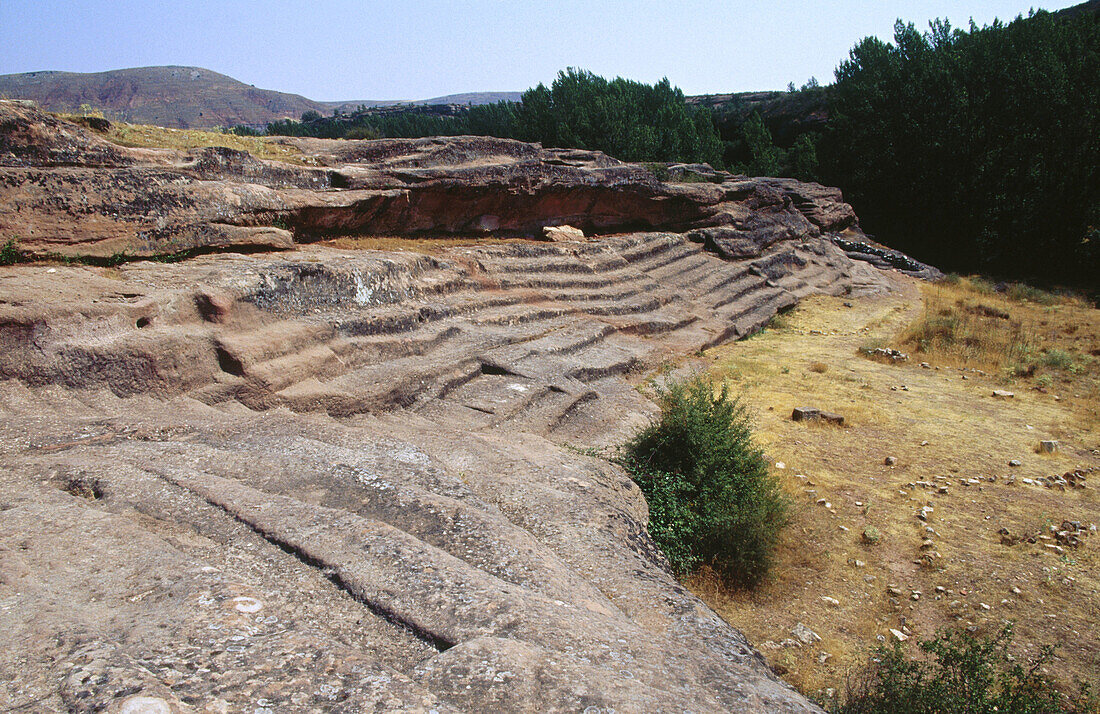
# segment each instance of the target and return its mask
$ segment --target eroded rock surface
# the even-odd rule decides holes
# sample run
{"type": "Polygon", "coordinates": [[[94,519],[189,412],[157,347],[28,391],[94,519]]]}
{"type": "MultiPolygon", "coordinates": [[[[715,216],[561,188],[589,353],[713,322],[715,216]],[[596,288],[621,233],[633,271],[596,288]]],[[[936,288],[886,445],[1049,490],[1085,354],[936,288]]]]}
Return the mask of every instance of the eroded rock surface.
{"type": "Polygon", "coordinates": [[[95,252],[105,246],[200,246],[202,235],[234,238],[234,231],[279,231],[285,247],[328,221],[343,228],[406,224],[423,230],[464,229],[491,206],[499,226],[609,226],[632,215],[705,230],[707,222],[767,239],[644,232],[558,242],[446,248],[433,255],[306,246],[292,251],[198,256],[179,263],[131,262],[112,269],[31,263],[0,271],[0,708],[87,711],[467,711],[817,711],[813,705],[775,677],[745,639],[675,581],[646,531],[646,502],[624,471],[570,448],[620,443],[654,412],[626,378],[673,356],[747,335],[806,294],[889,290],[890,276],[844,255],[794,199],[765,181],[668,187],[604,156],[485,140],[498,153],[488,167],[477,139],[406,142],[303,142],[325,167],[299,170],[211,149],[183,157],[158,151],[95,168],[63,166],[64,146],[20,153],[3,144],[2,221],[41,226],[29,247],[95,252]],[[721,259],[703,246],[750,240],[721,259]],[[261,215],[282,215],[291,229],[258,226],[261,215]],[[541,184],[520,190],[516,183],[538,165],[541,184]],[[75,207],[82,185],[94,210],[75,207]]]}
{"type": "Polygon", "coordinates": [[[277,249],[337,234],[411,235],[492,234],[539,237],[546,226],[574,226],[588,235],[643,230],[693,231],[692,236],[726,257],[745,258],[779,241],[811,239],[857,226],[855,215],[836,189],[785,179],[753,179],[711,171],[703,183],[661,183],[648,169],[589,151],[544,149],[537,145],[485,136],[357,141],[288,138],[312,167],[258,160],[246,153],[221,147],[187,151],[126,149],[109,143],[85,129],[12,102],[0,102],[0,234],[17,236],[21,249],[30,254],[58,253],[66,256],[157,255],[224,248],[277,249]]]}

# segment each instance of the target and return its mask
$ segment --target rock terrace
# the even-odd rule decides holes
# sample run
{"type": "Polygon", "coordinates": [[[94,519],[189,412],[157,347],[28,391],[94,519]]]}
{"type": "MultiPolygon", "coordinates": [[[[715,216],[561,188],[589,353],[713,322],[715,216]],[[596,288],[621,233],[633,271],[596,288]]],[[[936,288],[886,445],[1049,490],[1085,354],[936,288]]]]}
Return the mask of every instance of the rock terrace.
{"type": "Polygon", "coordinates": [[[643,169],[588,152],[549,151],[517,142],[469,138],[368,142],[296,141],[316,169],[264,162],[223,150],[177,152],[122,149],[35,111],[0,102],[0,230],[19,233],[24,251],[89,256],[264,248],[269,252],[199,255],[178,263],[130,262],[115,268],[38,264],[0,268],[0,643],[0,706],[99,712],[143,696],[172,711],[272,710],[817,711],[814,706],[776,678],[742,636],[675,581],[645,530],[648,510],[638,489],[618,468],[569,448],[618,444],[654,412],[626,377],[674,357],[750,334],[806,294],[888,291],[890,274],[851,259],[830,240],[835,231],[858,232],[853,213],[833,190],[791,181],[727,177],[719,184],[661,184],[643,169]],[[588,241],[447,247],[432,255],[300,245],[339,233],[523,235],[565,223],[602,235],[588,241]]]}

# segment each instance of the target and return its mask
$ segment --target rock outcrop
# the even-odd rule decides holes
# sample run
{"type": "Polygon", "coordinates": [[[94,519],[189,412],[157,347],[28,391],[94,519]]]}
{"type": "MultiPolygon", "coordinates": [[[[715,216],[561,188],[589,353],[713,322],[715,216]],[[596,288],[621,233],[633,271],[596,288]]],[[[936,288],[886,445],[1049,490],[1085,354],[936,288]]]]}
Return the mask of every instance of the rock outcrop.
{"type": "Polygon", "coordinates": [[[816,707],[775,677],[745,639],[675,581],[646,531],[647,507],[636,485],[617,467],[569,448],[619,444],[655,410],[627,379],[666,359],[749,334],[807,294],[889,290],[890,275],[848,257],[822,234],[847,222],[834,192],[775,180],[727,179],[722,184],[663,185],[642,169],[589,152],[551,152],[516,142],[470,138],[371,142],[299,142],[316,169],[271,164],[220,149],[186,153],[126,150],[4,104],[0,220],[25,250],[83,255],[235,248],[174,263],[137,261],[110,268],[43,263],[0,269],[0,708],[97,711],[144,705],[151,711],[486,711],[817,711],[816,707]],[[431,255],[297,245],[335,232],[462,233],[477,230],[518,234],[564,223],[584,228],[588,240],[443,247],[431,255]],[[598,235],[634,225],[704,231],[697,241],[665,230],[598,235]],[[71,156],[59,132],[76,132],[71,156]],[[295,250],[242,253],[260,246],[295,250]]]}
{"type": "Polygon", "coordinates": [[[568,224],[590,235],[645,230],[693,231],[692,236],[726,257],[747,258],[780,241],[806,240],[855,226],[855,216],[837,190],[787,179],[752,179],[713,172],[714,180],[700,183],[661,183],[643,166],[622,163],[597,152],[547,149],[511,140],[477,137],[365,141],[289,139],[315,167],[257,160],[245,152],[222,148],[179,151],[122,149],[77,126],[14,103],[0,101],[0,234],[17,236],[21,249],[32,255],[92,256],[173,254],[224,248],[282,248],[339,234],[540,236],[544,227],[568,224]]]}

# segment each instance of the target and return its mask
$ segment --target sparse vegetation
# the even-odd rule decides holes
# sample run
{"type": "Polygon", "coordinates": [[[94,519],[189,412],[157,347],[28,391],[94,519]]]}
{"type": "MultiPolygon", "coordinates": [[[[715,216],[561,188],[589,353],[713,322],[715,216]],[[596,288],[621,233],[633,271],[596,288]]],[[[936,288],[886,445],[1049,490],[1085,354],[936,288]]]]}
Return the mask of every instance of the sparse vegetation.
{"type": "Polygon", "coordinates": [[[1037,656],[1022,665],[1008,652],[1012,639],[1012,625],[1007,625],[991,636],[975,637],[964,631],[944,631],[918,645],[924,657],[911,657],[899,643],[876,648],[864,669],[849,681],[848,691],[829,708],[838,714],[1031,714],[1100,711],[1086,686],[1073,700],[1063,696],[1051,680],[1039,673],[1041,666],[1049,662],[1054,652],[1054,647],[1043,648],[1037,656]]]}
{"type": "Polygon", "coordinates": [[[622,462],[646,496],[650,509],[650,532],[678,574],[688,574],[707,564],[731,584],[752,586],[766,575],[780,533],[787,520],[790,501],[771,472],[761,450],[753,443],[750,422],[745,407],[731,394],[725,384],[719,387],[707,379],[699,378],[673,384],[660,394],[661,417],[637,435],[626,447],[622,462]]]}
{"type": "MultiPolygon", "coordinates": [[[[1097,660],[1092,637],[1099,552],[1092,541],[1060,554],[1042,543],[1002,545],[997,530],[1004,526],[1014,535],[1046,533],[1066,519],[1098,524],[1097,492],[1090,479],[1087,489],[1059,490],[1020,482],[1097,464],[1090,451],[1100,444],[1100,359],[1100,312],[1070,297],[1054,305],[1012,301],[989,284],[989,293],[969,287],[970,279],[960,277],[953,286],[908,284],[903,294],[873,298],[808,298],[787,314],[791,330],[766,332],[757,338],[706,351],[715,376],[727,376],[755,416],[753,438],[787,469],[775,472],[795,501],[790,524],[782,532],[769,576],[752,591],[730,589],[704,569],[684,582],[751,640],[779,673],[801,691],[826,701],[828,688],[843,690],[845,675],[866,662],[868,644],[908,628],[910,649],[943,628],[978,627],[977,632],[993,632],[1007,619],[1017,619],[1014,653],[1023,661],[1047,645],[1062,644],[1043,673],[1065,692],[1076,692],[1075,679],[1095,679],[1097,660]],[[850,358],[861,347],[900,347],[898,336],[923,315],[922,300],[949,287],[960,290],[950,296],[1005,311],[1034,337],[1035,377],[1012,377],[1010,363],[998,372],[936,352],[897,362],[850,358]],[[848,429],[814,428],[790,419],[793,407],[819,406],[845,415],[848,429]],[[1059,348],[1074,357],[1079,374],[1038,364],[1041,354],[1059,348]],[[799,620],[823,638],[813,646],[784,645],[799,620]],[[938,556],[931,566],[916,563],[927,537],[938,556]],[[1033,453],[1038,441],[1054,439],[1062,445],[1054,453],[1033,453]],[[933,501],[935,510],[925,523],[918,519],[919,509],[933,501]],[[1013,400],[991,397],[1009,381],[1013,400]],[[808,369],[817,360],[831,367],[820,375],[808,369]]],[[[995,330],[1009,320],[984,316],[995,330]]]]}
{"type": "MultiPolygon", "coordinates": [[[[189,129],[185,130],[146,125],[137,125],[111,121],[102,133],[105,139],[122,146],[138,148],[163,148],[183,150],[216,146],[246,151],[258,158],[303,165],[306,161],[298,149],[275,139],[238,132],[239,127],[228,133],[224,132],[189,129]]],[[[88,125],[84,115],[68,115],[60,114],[60,118],[88,125]]]]}

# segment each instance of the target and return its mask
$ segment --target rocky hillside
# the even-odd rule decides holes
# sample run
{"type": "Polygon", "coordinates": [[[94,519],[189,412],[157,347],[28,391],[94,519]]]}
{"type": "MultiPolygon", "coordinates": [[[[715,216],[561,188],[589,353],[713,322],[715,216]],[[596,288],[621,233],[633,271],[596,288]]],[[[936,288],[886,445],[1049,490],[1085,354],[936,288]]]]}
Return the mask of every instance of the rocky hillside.
{"type": "Polygon", "coordinates": [[[890,291],[897,274],[851,258],[831,240],[836,230],[858,239],[856,218],[837,192],[816,185],[710,174],[711,183],[671,184],[597,153],[545,151],[519,142],[461,139],[360,142],[295,141],[315,167],[259,161],[242,151],[122,149],[78,127],[11,103],[0,103],[0,236],[17,235],[24,255],[59,253],[81,260],[121,252],[176,255],[177,262],[127,261],[113,268],[33,261],[0,270],[0,708],[151,711],[232,710],[525,711],[819,711],[774,675],[743,636],[677,583],[646,531],[647,506],[622,470],[569,448],[618,443],[654,412],[627,377],[679,355],[749,334],[805,295],[890,291]],[[499,236],[497,245],[466,246],[450,237],[429,254],[302,245],[334,234],[453,235],[499,236]],[[555,243],[520,238],[566,222],[603,236],[555,243]]]}
{"type": "Polygon", "coordinates": [[[230,127],[241,124],[259,127],[280,119],[298,119],[306,110],[329,114],[337,107],[349,112],[360,105],[375,106],[398,104],[482,104],[505,100],[514,101],[520,97],[518,92],[483,92],[449,95],[432,99],[404,102],[370,100],[319,102],[298,95],[257,88],[211,70],[195,67],[157,66],[88,73],[42,71],[0,76],[0,98],[31,99],[50,112],[75,113],[84,105],[103,112],[107,118],[132,123],[178,128],[230,127]]]}
{"type": "Polygon", "coordinates": [[[126,69],[95,73],[83,73],[44,71],[0,76],[0,97],[30,99],[49,111],[66,113],[78,111],[85,104],[104,113],[108,118],[134,123],[178,128],[228,126],[240,124],[259,125],[282,118],[298,118],[305,111],[331,111],[327,105],[297,95],[256,88],[224,75],[197,67],[164,66],[126,69]]]}

